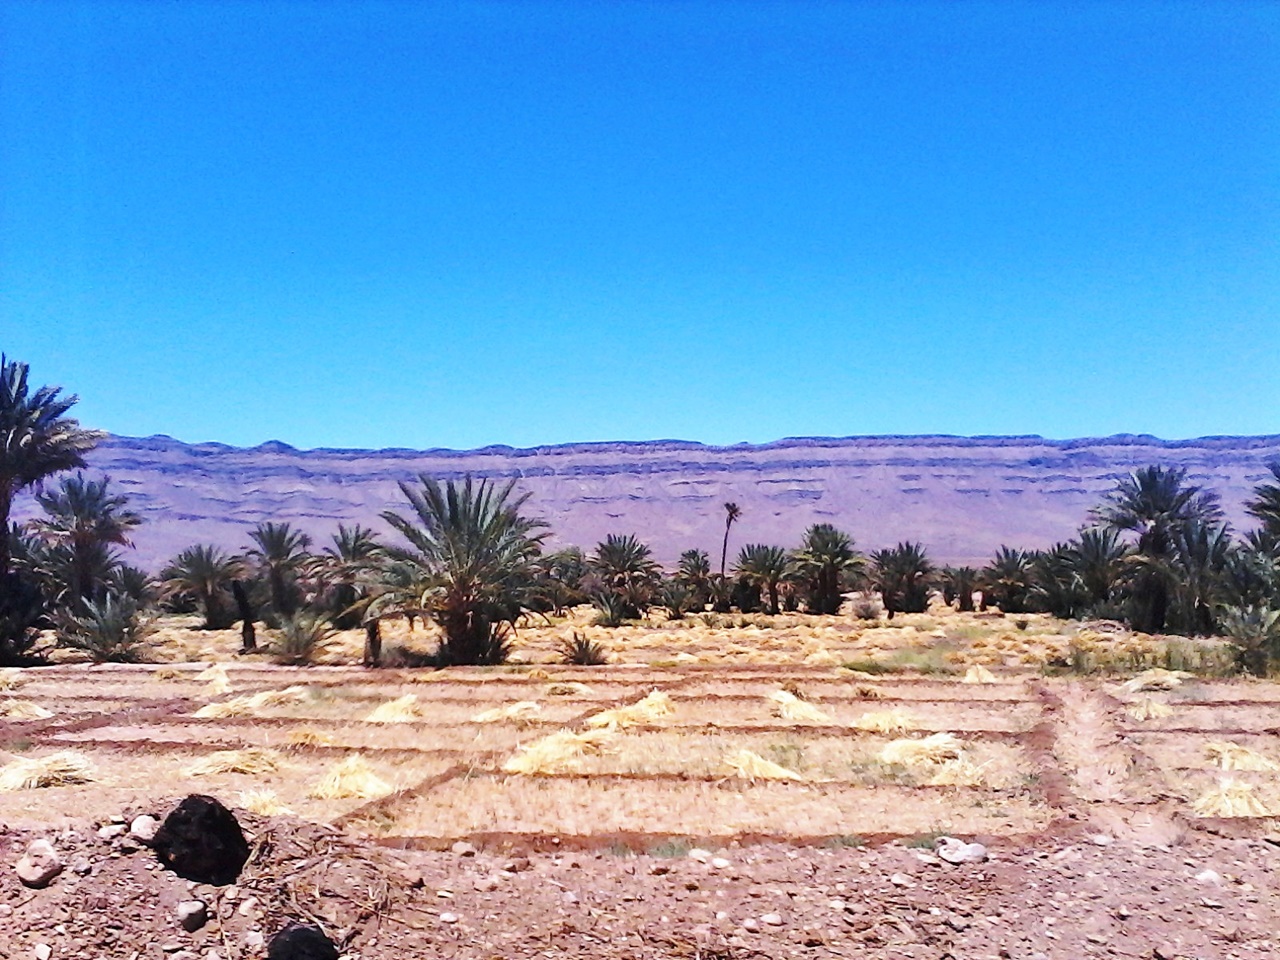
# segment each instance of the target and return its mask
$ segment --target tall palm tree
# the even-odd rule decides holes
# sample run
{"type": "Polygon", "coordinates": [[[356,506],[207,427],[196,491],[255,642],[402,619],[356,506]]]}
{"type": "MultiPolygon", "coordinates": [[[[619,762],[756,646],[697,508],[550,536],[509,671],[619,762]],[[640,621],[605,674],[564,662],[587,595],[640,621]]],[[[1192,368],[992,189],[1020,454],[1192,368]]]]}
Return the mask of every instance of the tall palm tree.
{"type": "Polygon", "coordinates": [[[500,664],[507,656],[506,633],[534,597],[536,564],[545,535],[543,521],[521,515],[530,494],[514,495],[514,480],[500,487],[483,480],[446,481],[445,486],[422,474],[417,487],[402,482],[399,487],[412,508],[411,517],[388,511],[381,515],[410,546],[386,548],[389,558],[406,569],[405,584],[375,599],[368,616],[373,618],[390,613],[431,615],[444,633],[436,658],[441,665],[500,664]]]}
{"type": "Polygon", "coordinates": [[[1186,483],[1186,468],[1167,468],[1156,465],[1142,468],[1121,479],[1115,488],[1093,512],[1095,520],[1103,527],[1136,535],[1136,556],[1141,559],[1130,585],[1132,625],[1139,631],[1157,633],[1164,629],[1170,600],[1169,581],[1158,570],[1156,561],[1166,561],[1171,557],[1179,530],[1190,522],[1217,523],[1223,518],[1216,494],[1197,485],[1186,483]]]}
{"type": "Polygon", "coordinates": [[[782,547],[759,544],[748,544],[741,549],[735,567],[735,573],[768,598],[768,612],[773,615],[779,614],[779,585],[791,570],[791,559],[782,547]]]}
{"type": "Polygon", "coordinates": [[[1123,575],[1125,560],[1129,553],[1129,547],[1121,540],[1117,529],[1102,527],[1093,527],[1082,530],[1077,540],[1071,544],[1074,564],[1089,602],[1094,605],[1104,604],[1110,601],[1123,575]]]}
{"type": "Polygon", "coordinates": [[[246,573],[247,565],[243,558],[230,555],[211,545],[195,545],[184,550],[165,567],[160,575],[165,591],[170,595],[185,594],[194,599],[204,611],[204,629],[217,630],[229,628],[238,617],[232,602],[232,585],[246,573]]]}
{"type": "Polygon", "coordinates": [[[978,589],[979,579],[978,571],[971,566],[947,567],[942,570],[940,580],[948,604],[955,602],[959,611],[970,612],[974,610],[973,594],[978,589]]]}
{"type": "Polygon", "coordinates": [[[933,584],[935,569],[921,543],[902,542],[893,548],[876,551],[871,556],[871,584],[881,595],[882,603],[890,620],[897,612],[910,613],[927,611],[929,591],[933,584]]]}
{"type": "Polygon", "coordinates": [[[661,578],[661,570],[652,557],[652,550],[633,534],[621,535],[611,534],[598,544],[594,553],[588,560],[588,567],[605,591],[621,600],[625,609],[624,616],[628,619],[641,616],[661,578]]]}
{"type": "Polygon", "coordinates": [[[1261,483],[1253,488],[1254,498],[1246,503],[1246,510],[1261,522],[1262,530],[1273,537],[1280,538],[1280,461],[1275,461],[1266,465],[1277,483],[1261,483]]]}
{"type": "Polygon", "coordinates": [[[376,565],[383,554],[383,547],[373,530],[357,524],[351,528],[339,523],[338,532],[332,536],[332,543],[325,548],[316,565],[316,571],[328,594],[331,621],[334,627],[341,630],[352,629],[360,625],[362,617],[358,606],[363,597],[362,581],[365,571],[376,565]]]}
{"type": "Polygon", "coordinates": [[[736,502],[725,502],[723,506],[726,515],[725,530],[722,547],[722,554],[720,572],[720,576],[723,581],[725,576],[729,535],[732,524],[741,517],[742,512],[736,502]]]}
{"type": "Polygon", "coordinates": [[[127,497],[109,492],[110,477],[93,480],[78,474],[64,478],[54,490],[37,493],[37,499],[46,516],[31,522],[38,538],[66,562],[66,596],[70,603],[87,600],[101,601],[111,572],[119,562],[111,547],[129,545],[128,532],[141,523],[141,517],[127,508],[127,497]]]}
{"type": "Polygon", "coordinates": [[[690,602],[690,609],[701,611],[709,600],[711,595],[711,569],[707,552],[696,548],[690,548],[681,554],[675,578],[687,588],[692,595],[690,602]]]}
{"type": "Polygon", "coordinates": [[[809,612],[819,614],[834,614],[839,611],[843,598],[842,580],[850,574],[860,571],[866,560],[855,550],[852,538],[829,523],[818,523],[810,526],[805,532],[801,547],[793,553],[796,575],[807,582],[809,612]]]}
{"type": "Polygon", "coordinates": [[[980,572],[980,582],[984,595],[984,602],[992,602],[1004,613],[1026,613],[1028,597],[1032,587],[1032,564],[1034,556],[1027,552],[1001,545],[992,561],[980,572]]]}
{"type": "Polygon", "coordinates": [[[268,583],[272,608],[280,619],[290,619],[296,615],[299,604],[298,575],[306,568],[311,559],[307,551],[311,544],[310,536],[286,523],[263,522],[249,535],[255,546],[247,555],[254,559],[268,583]]]}
{"type": "Polygon", "coordinates": [[[32,391],[28,383],[29,365],[0,355],[0,587],[10,572],[9,520],[14,499],[19,491],[57,473],[85,466],[84,455],[106,436],[104,432],[80,428],[79,421],[66,415],[79,400],[75,395],[61,396],[61,387],[44,386],[32,391]]]}

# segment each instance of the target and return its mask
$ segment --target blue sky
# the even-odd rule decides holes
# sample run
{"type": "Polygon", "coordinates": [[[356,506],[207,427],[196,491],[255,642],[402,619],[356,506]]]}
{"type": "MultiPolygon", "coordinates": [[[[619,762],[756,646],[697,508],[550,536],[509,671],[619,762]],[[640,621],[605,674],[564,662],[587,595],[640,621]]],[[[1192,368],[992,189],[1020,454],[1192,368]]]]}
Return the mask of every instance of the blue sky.
{"type": "Polygon", "coordinates": [[[298,446],[467,446],[677,437],[724,444],[799,435],[914,433],[1089,435],[1144,431],[1167,437],[1280,431],[1280,3],[1231,3],[467,3],[8,2],[0,6],[0,348],[32,364],[34,378],[78,391],[82,420],[118,433],[252,444],[276,437],[298,446]]]}

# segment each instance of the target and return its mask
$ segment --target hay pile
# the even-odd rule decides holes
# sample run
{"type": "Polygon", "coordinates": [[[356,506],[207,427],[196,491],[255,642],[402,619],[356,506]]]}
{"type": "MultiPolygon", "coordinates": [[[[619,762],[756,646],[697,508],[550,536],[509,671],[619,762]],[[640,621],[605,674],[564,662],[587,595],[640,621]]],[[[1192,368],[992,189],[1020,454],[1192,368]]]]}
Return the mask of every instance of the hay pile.
{"type": "Polygon", "coordinates": [[[542,707],[538,702],[525,700],[486,710],[472,716],[469,722],[478,723],[492,723],[508,721],[528,721],[540,713],[542,707]]]}
{"type": "Polygon", "coordinates": [[[590,687],[583,683],[568,681],[551,683],[546,690],[546,696],[590,696],[594,691],[590,687]]]}
{"type": "Polygon", "coordinates": [[[783,719],[794,722],[830,723],[831,719],[828,715],[813,705],[800,698],[795,694],[784,689],[768,694],[766,698],[773,704],[773,713],[783,719]]]}
{"type": "Polygon", "coordinates": [[[23,758],[15,760],[0,768],[0,793],[89,783],[95,779],[92,766],[88,759],[73,751],[61,751],[42,758],[23,758]]]}
{"type": "Polygon", "coordinates": [[[1172,671],[1159,668],[1152,668],[1139,674],[1122,684],[1121,689],[1130,694],[1155,690],[1161,691],[1170,690],[1180,685],[1185,680],[1193,678],[1193,674],[1182,671],[1172,671]]]}
{"type": "Polygon", "coordinates": [[[596,753],[614,737],[614,727],[602,727],[580,733],[567,730],[562,730],[530,743],[505,762],[502,768],[504,772],[524,775],[553,774],[571,772],[577,768],[577,761],[589,753],[596,753]]]}
{"type": "Polygon", "coordinates": [[[30,701],[17,699],[8,699],[0,703],[0,717],[5,719],[21,721],[47,719],[54,716],[53,712],[41,706],[30,701]]]}
{"type": "Polygon", "coordinates": [[[290,746],[307,747],[330,746],[336,744],[336,739],[331,735],[309,728],[299,728],[288,733],[285,740],[290,746]]]}
{"type": "Polygon", "coordinates": [[[674,714],[674,706],[669,695],[664,692],[655,690],[637,702],[626,706],[603,711],[588,718],[586,722],[591,728],[624,728],[655,723],[674,714]]]}
{"type": "Polygon", "coordinates": [[[245,749],[216,751],[190,765],[183,771],[185,775],[190,777],[233,773],[259,776],[278,772],[284,764],[282,756],[276,751],[265,748],[247,748],[245,749]]]}
{"type": "Polygon", "coordinates": [[[879,753],[879,761],[888,764],[896,764],[910,767],[939,764],[961,759],[963,744],[951,733],[940,732],[919,739],[911,738],[897,739],[886,745],[879,753]]]}
{"type": "Polygon", "coordinates": [[[544,669],[536,667],[526,672],[525,677],[530,680],[535,680],[544,682],[548,682],[552,680],[551,675],[544,669]]]}
{"type": "Polygon", "coordinates": [[[271,707],[301,702],[306,699],[307,691],[305,687],[296,685],[280,690],[263,691],[257,694],[236,697],[220,703],[210,703],[198,709],[192,716],[201,719],[218,719],[257,715],[259,711],[271,707]]]}
{"type": "Polygon", "coordinates": [[[232,687],[224,666],[218,663],[214,663],[208,668],[196,675],[194,679],[198,681],[207,681],[206,694],[210,696],[218,696],[230,692],[232,687]]]}
{"type": "Polygon", "coordinates": [[[152,679],[159,681],[169,681],[182,679],[184,675],[183,671],[170,667],[157,668],[152,673],[152,679]]]}
{"type": "Polygon", "coordinates": [[[908,713],[898,707],[890,710],[874,711],[864,714],[855,721],[854,726],[859,729],[884,734],[899,733],[917,729],[919,723],[908,713]]]}
{"type": "Polygon", "coordinates": [[[25,683],[27,679],[19,668],[6,668],[0,671],[0,691],[10,691],[25,683]]]}
{"type": "Polygon", "coordinates": [[[993,684],[998,682],[994,674],[986,667],[980,664],[976,664],[969,667],[964,676],[961,682],[968,684],[993,684]]]}
{"type": "Polygon", "coordinates": [[[800,781],[804,779],[800,774],[762,757],[747,749],[742,749],[724,759],[725,765],[732,769],[735,775],[751,781],[760,780],[785,780],[800,781]]]}
{"type": "Polygon", "coordinates": [[[1170,716],[1173,711],[1169,705],[1150,696],[1139,698],[1128,704],[1125,709],[1127,714],[1133,719],[1140,722],[1155,719],[1160,719],[1170,716]]]}
{"type": "Polygon", "coordinates": [[[802,661],[804,665],[817,666],[838,666],[840,662],[839,658],[834,655],[824,646],[819,646],[805,656],[802,661]]]}
{"type": "Polygon", "coordinates": [[[1273,811],[1254,794],[1252,785],[1229,778],[1222,780],[1217,787],[1209,791],[1194,802],[1193,809],[1198,816],[1230,818],[1247,817],[1268,817],[1276,815],[1277,811],[1273,811]]]}
{"type": "Polygon", "coordinates": [[[415,694],[408,694],[382,704],[377,707],[364,718],[365,722],[382,724],[415,722],[423,718],[423,712],[415,694]]]}
{"type": "Polygon", "coordinates": [[[874,686],[867,684],[859,684],[854,687],[854,696],[863,699],[879,700],[884,698],[884,693],[874,686]]]}
{"type": "Polygon", "coordinates": [[[924,782],[928,786],[980,786],[984,781],[984,765],[975,764],[970,758],[962,754],[959,758],[941,762],[924,782]]]}
{"type": "Polygon", "coordinates": [[[1280,765],[1264,755],[1242,745],[1225,741],[1214,741],[1205,744],[1205,756],[1216,765],[1225,770],[1274,772],[1280,769],[1280,765]]]}
{"type": "Polygon", "coordinates": [[[392,787],[376,775],[372,769],[360,754],[353,754],[331,767],[329,771],[308,794],[310,798],[324,800],[349,799],[372,799],[387,795],[393,791],[392,787]]]}
{"type": "Polygon", "coordinates": [[[283,805],[274,791],[266,789],[244,791],[239,794],[238,803],[241,808],[255,814],[266,816],[283,815],[291,815],[295,812],[283,805]]]}

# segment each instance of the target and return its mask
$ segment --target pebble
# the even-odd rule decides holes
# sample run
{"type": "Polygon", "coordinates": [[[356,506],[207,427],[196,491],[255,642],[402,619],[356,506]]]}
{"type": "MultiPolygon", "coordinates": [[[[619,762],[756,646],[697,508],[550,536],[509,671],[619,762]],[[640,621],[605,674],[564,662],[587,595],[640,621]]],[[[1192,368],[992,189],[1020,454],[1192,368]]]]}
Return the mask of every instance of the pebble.
{"type": "Polygon", "coordinates": [[[701,863],[707,863],[711,858],[711,852],[700,848],[693,848],[686,853],[688,858],[701,863]]]}
{"type": "Polygon", "coordinates": [[[967,843],[956,838],[944,836],[938,838],[935,844],[937,855],[945,861],[954,864],[984,862],[988,856],[986,847],[979,843],[967,843]]]}
{"type": "Polygon", "coordinates": [[[1195,875],[1194,879],[1202,883],[1207,883],[1219,886],[1222,882],[1222,876],[1212,869],[1205,869],[1195,875]]]}
{"type": "Polygon", "coordinates": [[[908,877],[901,873],[897,873],[890,876],[890,881],[893,885],[901,887],[911,887],[915,886],[914,882],[908,877]]]}
{"type": "Polygon", "coordinates": [[[194,932],[204,927],[208,920],[207,904],[200,900],[181,901],[176,908],[176,914],[180,924],[186,932],[194,932]]]}
{"type": "Polygon", "coordinates": [[[715,857],[710,860],[710,866],[715,869],[720,870],[726,869],[732,865],[730,860],[720,857],[715,857]]]}
{"type": "Polygon", "coordinates": [[[263,948],[266,942],[265,937],[260,931],[253,930],[246,933],[244,937],[244,942],[246,947],[251,950],[259,950],[263,948]]]}
{"type": "Polygon", "coordinates": [[[445,912],[440,914],[439,918],[441,922],[448,924],[453,924],[458,922],[459,918],[457,914],[450,912],[445,912]]]}
{"type": "Polygon", "coordinates": [[[142,815],[135,818],[130,825],[128,832],[135,839],[142,843],[149,845],[154,839],[159,828],[159,822],[156,818],[149,815],[142,815]]]}
{"type": "Polygon", "coordinates": [[[463,857],[473,857],[477,855],[477,848],[472,844],[466,841],[457,841],[452,845],[451,850],[454,854],[463,857]]]}
{"type": "Polygon", "coordinates": [[[98,829],[97,834],[101,840],[110,840],[123,835],[128,831],[128,827],[123,824],[107,824],[98,829]]]}
{"type": "Polygon", "coordinates": [[[52,957],[53,951],[50,945],[43,943],[36,945],[33,951],[33,956],[38,960],[48,960],[52,957]]]}
{"type": "Polygon", "coordinates": [[[741,929],[751,932],[758,932],[760,928],[760,925],[758,921],[752,918],[747,918],[741,924],[741,929]]]}
{"type": "Polygon", "coordinates": [[[760,921],[766,925],[775,926],[781,926],[783,923],[783,919],[779,914],[773,913],[769,913],[761,916],[760,921]]]}

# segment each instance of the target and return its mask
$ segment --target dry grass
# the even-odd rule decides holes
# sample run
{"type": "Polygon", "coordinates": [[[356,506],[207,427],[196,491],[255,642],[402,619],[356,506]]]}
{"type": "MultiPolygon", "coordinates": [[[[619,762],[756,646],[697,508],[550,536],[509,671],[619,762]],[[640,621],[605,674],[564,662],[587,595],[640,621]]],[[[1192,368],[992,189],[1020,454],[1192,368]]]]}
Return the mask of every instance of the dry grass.
{"type": "Polygon", "coordinates": [[[626,706],[603,711],[587,719],[588,726],[600,728],[624,728],[657,723],[675,714],[674,705],[669,695],[662,691],[654,690],[638,702],[626,706]]]}
{"type": "Polygon", "coordinates": [[[334,765],[319,782],[307,793],[310,798],[324,800],[359,799],[364,800],[377,798],[391,793],[394,789],[378,776],[360,754],[353,754],[334,765]]]}
{"type": "Polygon", "coordinates": [[[274,790],[268,789],[243,790],[238,797],[238,805],[243,809],[255,814],[266,816],[293,815],[294,812],[282,803],[274,790]]]}
{"type": "Polygon", "coordinates": [[[602,727],[580,733],[564,730],[546,736],[526,746],[504,763],[502,769],[508,773],[527,775],[545,775],[572,772],[578,770],[581,759],[588,754],[598,752],[614,738],[614,727],[602,727]]]}
{"type": "Polygon", "coordinates": [[[925,765],[935,765],[948,761],[955,761],[961,758],[964,745],[950,733],[940,732],[921,738],[907,738],[894,740],[883,748],[879,756],[880,761],[889,764],[897,764],[909,767],[925,765]]]}
{"type": "Polygon", "coordinates": [[[743,749],[724,758],[724,765],[734,771],[735,775],[749,781],[762,780],[787,780],[800,781],[804,779],[800,774],[762,757],[748,749],[743,749]]]}
{"type": "Polygon", "coordinates": [[[1193,803],[1193,809],[1197,816],[1230,818],[1251,817],[1269,817],[1277,815],[1277,811],[1257,797],[1251,784],[1228,778],[1220,781],[1218,785],[1201,796],[1193,803]]]}
{"type": "Polygon", "coordinates": [[[1183,671],[1173,671],[1161,668],[1153,668],[1144,671],[1122,684],[1121,688],[1129,694],[1147,691],[1164,691],[1171,690],[1181,685],[1185,680],[1192,679],[1194,675],[1183,671]]]}
{"type": "Polygon", "coordinates": [[[184,770],[184,775],[192,777],[234,773],[258,776],[279,772],[284,765],[284,758],[274,750],[262,748],[247,748],[245,749],[217,751],[193,763],[184,770]]]}
{"type": "Polygon", "coordinates": [[[961,681],[966,684],[993,684],[998,682],[994,674],[986,667],[980,664],[976,664],[969,667],[961,681]]]}
{"type": "Polygon", "coordinates": [[[1264,755],[1237,743],[1222,741],[1212,741],[1204,745],[1206,757],[1217,766],[1225,770],[1254,771],[1270,772],[1280,770],[1280,765],[1264,755]]]}
{"type": "Polygon", "coordinates": [[[0,701],[0,718],[19,721],[48,719],[54,716],[54,712],[28,700],[12,699],[0,701]]]}
{"type": "Polygon", "coordinates": [[[1149,696],[1139,698],[1126,706],[1126,713],[1133,719],[1140,722],[1166,718],[1172,714],[1174,710],[1166,703],[1149,696]]]}
{"type": "Polygon", "coordinates": [[[364,722],[383,724],[417,722],[424,716],[423,710],[415,694],[408,694],[382,704],[377,707],[364,718],[364,722]]]}
{"type": "Polygon", "coordinates": [[[0,793],[91,783],[95,778],[93,767],[89,760],[80,754],[70,751],[62,751],[40,758],[20,758],[0,767],[0,793]]]}
{"type": "Polygon", "coordinates": [[[261,715],[266,709],[304,701],[307,697],[307,688],[296,685],[280,690],[268,690],[256,694],[236,697],[226,701],[207,704],[196,711],[193,716],[202,719],[220,719],[233,717],[261,715]]]}
{"type": "Polygon", "coordinates": [[[510,704],[480,712],[470,718],[472,723],[526,722],[537,717],[541,711],[541,704],[535,701],[523,700],[510,704]]]}
{"type": "Polygon", "coordinates": [[[0,669],[0,692],[12,691],[27,681],[21,669],[17,668],[0,669]]]}
{"type": "Polygon", "coordinates": [[[782,719],[793,722],[829,724],[832,720],[829,716],[815,706],[801,699],[791,692],[784,689],[769,694],[767,698],[773,705],[773,713],[782,719]]]}
{"type": "Polygon", "coordinates": [[[550,684],[546,690],[546,695],[554,697],[587,697],[593,695],[593,689],[584,683],[568,681],[561,681],[550,684]]]}
{"type": "Polygon", "coordinates": [[[298,747],[308,747],[331,746],[336,744],[336,739],[332,734],[326,733],[309,728],[301,728],[287,732],[285,741],[288,745],[298,747]]]}
{"type": "Polygon", "coordinates": [[[898,708],[888,710],[868,712],[859,717],[853,724],[857,729],[884,734],[888,734],[905,732],[918,728],[918,723],[914,717],[906,711],[898,708]]]}

